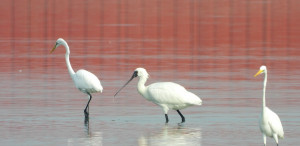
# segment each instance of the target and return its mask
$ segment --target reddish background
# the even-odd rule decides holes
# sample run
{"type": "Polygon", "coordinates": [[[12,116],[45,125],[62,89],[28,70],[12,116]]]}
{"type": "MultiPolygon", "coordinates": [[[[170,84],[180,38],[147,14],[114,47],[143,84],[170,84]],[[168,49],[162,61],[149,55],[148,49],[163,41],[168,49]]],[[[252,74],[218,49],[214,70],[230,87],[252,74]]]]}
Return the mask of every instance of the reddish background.
{"type": "MultiPolygon", "coordinates": [[[[143,0],[82,0],[27,0],[23,1],[13,0],[2,0],[0,7],[0,28],[1,49],[5,55],[2,62],[8,62],[8,72],[13,71],[15,66],[44,67],[54,64],[65,68],[65,64],[53,62],[49,55],[49,51],[57,38],[62,37],[69,43],[74,56],[86,56],[94,53],[100,56],[91,59],[75,58],[71,61],[73,65],[83,63],[83,67],[106,65],[111,70],[120,70],[120,62],[127,64],[133,64],[130,69],[134,69],[138,65],[157,70],[177,68],[181,64],[180,70],[187,71],[191,69],[198,70],[202,68],[215,68],[215,64],[223,64],[223,69],[230,70],[234,67],[230,66],[232,60],[198,59],[197,56],[242,56],[246,57],[253,56],[262,57],[254,62],[249,64],[251,58],[236,60],[244,63],[242,67],[256,69],[262,64],[266,64],[280,68],[299,69],[295,61],[277,62],[265,57],[299,56],[299,45],[300,39],[299,35],[300,17],[299,0],[207,0],[190,1],[168,0],[153,0],[149,1],[143,0]],[[190,55],[191,59],[180,60],[180,55],[190,55]],[[103,56],[114,55],[118,55],[117,59],[104,58],[103,56]],[[46,57],[42,60],[33,56],[42,54],[46,57]],[[146,55],[154,57],[149,60],[138,55],[146,55]],[[162,58],[156,57],[162,54],[171,56],[162,58]],[[123,56],[134,55],[130,59],[121,57],[123,56]],[[169,66],[168,62],[174,63],[169,66]],[[193,63],[193,66],[186,66],[193,63]]],[[[54,54],[61,55],[64,50],[63,51],[54,54]]]]}

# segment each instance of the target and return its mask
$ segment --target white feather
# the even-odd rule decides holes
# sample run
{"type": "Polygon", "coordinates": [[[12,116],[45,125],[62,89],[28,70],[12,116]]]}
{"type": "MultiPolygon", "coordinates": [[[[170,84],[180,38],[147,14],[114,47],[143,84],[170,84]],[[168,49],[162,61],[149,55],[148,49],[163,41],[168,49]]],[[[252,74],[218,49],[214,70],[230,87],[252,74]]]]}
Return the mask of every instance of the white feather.
{"type": "Polygon", "coordinates": [[[182,86],[178,84],[171,82],[157,82],[159,83],[154,83],[146,87],[147,88],[146,92],[143,96],[148,100],[158,105],[164,105],[168,107],[169,109],[178,110],[185,108],[192,105],[201,105],[202,103],[201,99],[199,97],[192,93],[188,91],[182,86]]]}
{"type": "Polygon", "coordinates": [[[52,50],[50,51],[53,52],[58,46],[62,45],[64,46],[66,50],[65,59],[68,70],[69,73],[77,89],[78,89],[82,92],[89,95],[89,100],[86,107],[84,111],[87,118],[88,113],[88,109],[89,103],[91,99],[91,93],[100,92],[104,91],[103,90],[103,88],[100,82],[100,81],[95,75],[88,71],[81,69],[79,70],[75,73],[70,63],[69,57],[70,53],[70,51],[69,47],[67,43],[64,39],[60,38],[56,41],[56,43],[52,50]]]}
{"type": "Polygon", "coordinates": [[[76,88],[77,88],[81,91],[85,93],[89,93],[102,92],[103,88],[101,85],[100,81],[95,75],[90,72],[86,70],[81,69],[77,71],[72,78],[75,84],[76,88]]]}
{"type": "Polygon", "coordinates": [[[182,119],[182,123],[184,123],[185,119],[183,115],[181,114],[179,110],[180,110],[193,105],[201,105],[202,101],[199,97],[192,93],[188,91],[182,86],[178,84],[171,82],[160,82],[154,83],[148,86],[145,86],[145,84],[148,78],[149,78],[149,74],[147,72],[144,68],[137,68],[130,79],[115,95],[116,96],[118,92],[122,90],[134,77],[139,77],[139,79],[137,87],[138,92],[146,99],[162,107],[165,114],[166,119],[166,123],[168,123],[168,118],[167,114],[169,109],[177,110],[182,119]]]}
{"type": "Polygon", "coordinates": [[[260,129],[263,134],[263,137],[264,145],[266,145],[266,136],[274,138],[275,141],[278,145],[278,138],[284,138],[284,133],[283,129],[279,116],[274,112],[266,106],[265,99],[265,95],[267,79],[267,70],[266,66],[261,66],[260,69],[254,76],[255,77],[260,74],[264,73],[265,74],[263,88],[263,93],[262,112],[259,119],[259,123],[260,129]]]}
{"type": "Polygon", "coordinates": [[[265,107],[265,114],[261,113],[259,122],[260,124],[260,129],[262,133],[266,134],[266,136],[273,137],[274,133],[275,134],[280,138],[284,138],[284,133],[283,129],[279,116],[277,114],[267,107],[265,107]]]}

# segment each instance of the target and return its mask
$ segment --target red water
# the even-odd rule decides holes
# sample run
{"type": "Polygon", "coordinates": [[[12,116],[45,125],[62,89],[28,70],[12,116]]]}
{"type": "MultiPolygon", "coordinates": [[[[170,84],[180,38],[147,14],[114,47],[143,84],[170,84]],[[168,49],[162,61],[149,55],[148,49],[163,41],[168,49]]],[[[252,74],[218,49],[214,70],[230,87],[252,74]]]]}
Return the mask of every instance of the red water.
{"type": "MultiPolygon", "coordinates": [[[[262,139],[257,122],[261,107],[261,99],[262,77],[252,78],[262,64],[267,65],[269,75],[267,89],[267,105],[280,116],[285,132],[285,139],[279,141],[283,145],[295,145],[299,143],[297,136],[300,130],[299,103],[299,50],[300,32],[298,28],[300,24],[299,11],[300,1],[296,0],[225,0],[199,1],[155,0],[151,1],[133,0],[88,1],[68,0],[56,0],[50,1],[32,0],[22,1],[2,0],[0,7],[0,38],[1,56],[0,75],[2,92],[0,94],[1,124],[0,131],[6,131],[0,134],[2,143],[6,145],[26,144],[31,145],[77,145],[85,145],[92,143],[107,145],[156,145],[174,142],[186,145],[262,145],[262,139]],[[176,123],[180,120],[176,112],[170,112],[170,125],[164,126],[163,113],[161,109],[142,98],[136,91],[136,81],[132,82],[114,101],[112,96],[126,82],[136,67],[145,67],[151,76],[148,83],[160,81],[173,81],[181,84],[202,98],[204,104],[200,107],[194,107],[183,110],[187,120],[185,127],[177,129],[176,123]],[[58,37],[64,38],[69,44],[71,51],[70,59],[74,70],[83,68],[92,72],[99,77],[104,87],[104,92],[96,95],[91,104],[91,116],[89,130],[83,123],[83,108],[87,101],[83,94],[76,90],[67,72],[64,57],[65,50],[60,46],[52,55],[50,51],[58,37]]],[[[268,144],[274,144],[274,140],[268,138],[268,144]]]]}

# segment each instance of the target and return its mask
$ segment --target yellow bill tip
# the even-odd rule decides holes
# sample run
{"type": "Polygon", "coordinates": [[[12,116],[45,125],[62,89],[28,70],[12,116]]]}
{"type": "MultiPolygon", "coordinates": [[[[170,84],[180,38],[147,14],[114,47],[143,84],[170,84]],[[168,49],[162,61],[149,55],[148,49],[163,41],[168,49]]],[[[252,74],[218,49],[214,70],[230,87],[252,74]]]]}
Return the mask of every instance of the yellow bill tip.
{"type": "Polygon", "coordinates": [[[262,73],[263,71],[264,70],[260,70],[253,76],[255,77],[262,73]]]}
{"type": "Polygon", "coordinates": [[[56,49],[56,45],[55,45],[50,52],[51,53],[56,49]]]}

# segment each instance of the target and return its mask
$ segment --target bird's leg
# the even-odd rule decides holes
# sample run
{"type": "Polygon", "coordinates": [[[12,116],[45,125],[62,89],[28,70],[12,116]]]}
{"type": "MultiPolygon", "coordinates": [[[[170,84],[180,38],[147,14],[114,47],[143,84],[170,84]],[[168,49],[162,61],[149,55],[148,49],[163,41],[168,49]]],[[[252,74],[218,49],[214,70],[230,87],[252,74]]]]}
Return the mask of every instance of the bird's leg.
{"type": "Polygon", "coordinates": [[[185,118],[181,113],[179,110],[176,110],[181,117],[182,118],[182,122],[180,123],[184,123],[185,122],[185,118]]]}
{"type": "Polygon", "coordinates": [[[84,125],[88,125],[89,121],[89,117],[87,117],[89,116],[85,117],[84,123],[86,124],[84,125]]]}
{"type": "Polygon", "coordinates": [[[264,146],[266,146],[266,135],[264,133],[263,136],[264,146]]]}
{"type": "Polygon", "coordinates": [[[89,117],[87,117],[89,116],[85,117],[84,124],[86,131],[87,135],[90,135],[89,124],[89,117]]]}
{"type": "Polygon", "coordinates": [[[165,114],[166,122],[167,124],[169,121],[168,116],[169,115],[165,114]]]}
{"type": "Polygon", "coordinates": [[[274,139],[277,144],[277,146],[278,146],[278,135],[274,133],[273,136],[274,139]]]}
{"type": "Polygon", "coordinates": [[[89,104],[92,98],[92,95],[89,93],[87,93],[90,97],[88,102],[86,106],[84,111],[85,115],[85,117],[88,117],[89,115],[89,104]]]}

